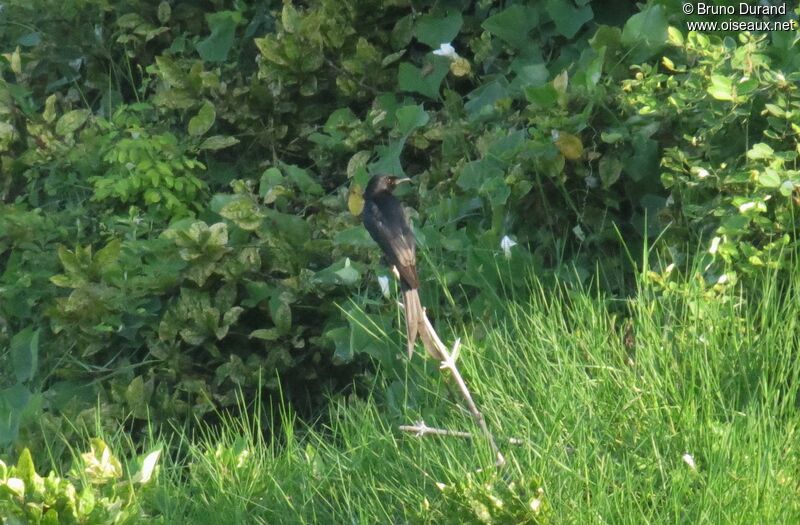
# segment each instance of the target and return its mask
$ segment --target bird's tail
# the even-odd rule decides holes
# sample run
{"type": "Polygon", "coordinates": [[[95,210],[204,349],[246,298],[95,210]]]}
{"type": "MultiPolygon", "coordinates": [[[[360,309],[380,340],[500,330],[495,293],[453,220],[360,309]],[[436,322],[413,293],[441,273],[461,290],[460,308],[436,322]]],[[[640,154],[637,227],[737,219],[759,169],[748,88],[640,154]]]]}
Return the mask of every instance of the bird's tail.
{"type": "Polygon", "coordinates": [[[407,331],[407,346],[409,360],[413,355],[414,347],[422,321],[423,312],[417,288],[404,287],[403,293],[403,297],[407,331]]]}

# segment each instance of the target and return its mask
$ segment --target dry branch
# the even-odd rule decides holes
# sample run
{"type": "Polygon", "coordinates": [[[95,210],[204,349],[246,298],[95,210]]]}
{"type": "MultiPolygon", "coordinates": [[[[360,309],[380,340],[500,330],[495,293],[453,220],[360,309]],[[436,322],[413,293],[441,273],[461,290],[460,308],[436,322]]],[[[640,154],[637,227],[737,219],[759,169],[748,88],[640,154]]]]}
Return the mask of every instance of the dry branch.
{"type": "Polygon", "coordinates": [[[478,409],[466,384],[457,367],[456,362],[460,348],[460,339],[456,339],[451,351],[444,345],[427,317],[426,309],[423,309],[422,322],[420,329],[420,337],[428,353],[439,360],[441,370],[449,370],[471,414],[491,446],[496,458],[496,466],[504,466],[505,459],[487,425],[484,417],[478,409]]]}
{"type": "MultiPolygon", "coordinates": [[[[419,421],[412,425],[401,425],[399,429],[405,432],[412,433],[418,437],[423,437],[427,435],[447,436],[471,439],[475,436],[469,432],[444,429],[427,426],[424,421],[419,421]]],[[[522,439],[516,438],[508,438],[507,442],[512,445],[522,445],[525,443],[522,439]]]]}

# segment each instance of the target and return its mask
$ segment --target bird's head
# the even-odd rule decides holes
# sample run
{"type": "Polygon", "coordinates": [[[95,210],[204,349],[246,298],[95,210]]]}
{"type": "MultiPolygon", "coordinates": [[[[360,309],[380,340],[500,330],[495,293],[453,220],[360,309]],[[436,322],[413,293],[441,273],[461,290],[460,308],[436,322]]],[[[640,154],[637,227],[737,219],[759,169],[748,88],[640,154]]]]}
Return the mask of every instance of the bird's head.
{"type": "Polygon", "coordinates": [[[397,185],[406,182],[411,182],[410,178],[398,177],[391,175],[379,174],[372,177],[368,183],[364,193],[365,198],[370,198],[383,193],[387,193],[391,194],[397,185]]]}

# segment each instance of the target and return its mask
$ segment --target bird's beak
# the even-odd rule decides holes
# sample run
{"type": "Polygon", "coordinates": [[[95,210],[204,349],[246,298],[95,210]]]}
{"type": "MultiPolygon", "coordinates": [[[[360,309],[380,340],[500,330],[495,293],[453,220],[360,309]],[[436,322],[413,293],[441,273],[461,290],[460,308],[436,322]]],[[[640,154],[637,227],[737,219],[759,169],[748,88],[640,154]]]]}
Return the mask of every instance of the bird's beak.
{"type": "Polygon", "coordinates": [[[395,185],[397,185],[403,183],[410,183],[412,182],[410,178],[404,177],[405,178],[400,178],[395,181],[395,185]]]}

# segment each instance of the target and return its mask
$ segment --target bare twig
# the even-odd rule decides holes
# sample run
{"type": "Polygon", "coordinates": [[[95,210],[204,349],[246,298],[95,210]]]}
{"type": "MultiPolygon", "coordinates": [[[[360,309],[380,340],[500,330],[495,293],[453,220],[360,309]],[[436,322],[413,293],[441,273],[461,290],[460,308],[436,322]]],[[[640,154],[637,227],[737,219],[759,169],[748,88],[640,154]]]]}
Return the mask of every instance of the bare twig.
{"type": "MultiPolygon", "coordinates": [[[[424,421],[419,421],[412,425],[403,425],[399,426],[399,430],[415,434],[418,438],[427,435],[448,436],[469,439],[474,438],[473,434],[468,432],[451,430],[432,427],[427,426],[424,421]]],[[[512,445],[522,445],[525,443],[522,439],[516,438],[508,438],[507,442],[512,445]]]]}
{"type": "Polygon", "coordinates": [[[471,414],[491,446],[496,458],[496,466],[505,466],[505,459],[488,427],[482,414],[478,409],[467,386],[456,365],[460,347],[460,339],[456,339],[451,351],[444,345],[427,317],[426,309],[423,309],[420,337],[428,353],[440,360],[440,369],[449,370],[471,414]]]}

